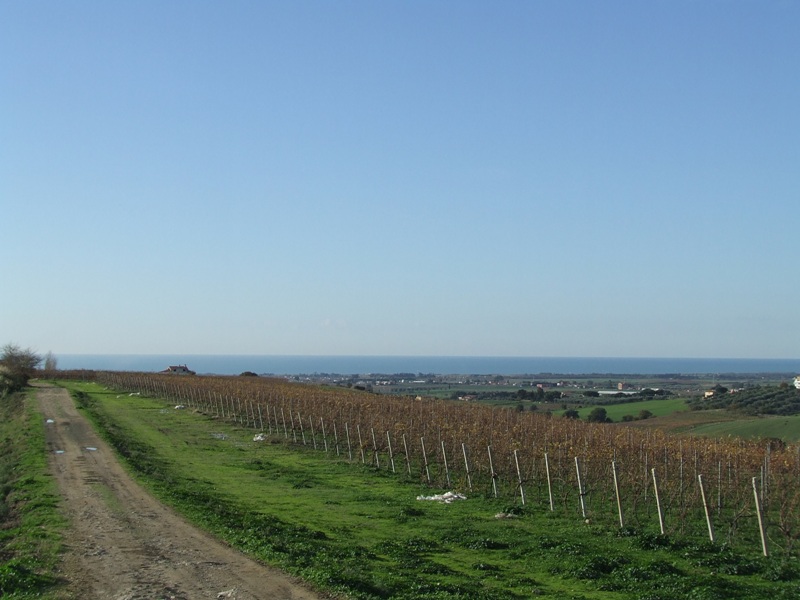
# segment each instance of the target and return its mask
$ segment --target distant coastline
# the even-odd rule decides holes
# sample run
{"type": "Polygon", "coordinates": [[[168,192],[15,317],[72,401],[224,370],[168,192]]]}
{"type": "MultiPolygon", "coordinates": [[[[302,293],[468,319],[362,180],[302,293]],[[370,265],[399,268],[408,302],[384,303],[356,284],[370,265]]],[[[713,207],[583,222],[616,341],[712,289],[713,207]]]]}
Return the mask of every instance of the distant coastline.
{"type": "Polygon", "coordinates": [[[318,374],[393,374],[397,373],[503,375],[645,375],[679,374],[683,375],[785,373],[794,375],[800,373],[800,359],[676,358],[572,357],[488,357],[466,356],[323,356],[277,355],[212,355],[65,354],[56,356],[59,369],[82,369],[153,372],[162,370],[171,365],[185,364],[199,374],[237,375],[246,371],[262,374],[287,375],[318,374]]]}

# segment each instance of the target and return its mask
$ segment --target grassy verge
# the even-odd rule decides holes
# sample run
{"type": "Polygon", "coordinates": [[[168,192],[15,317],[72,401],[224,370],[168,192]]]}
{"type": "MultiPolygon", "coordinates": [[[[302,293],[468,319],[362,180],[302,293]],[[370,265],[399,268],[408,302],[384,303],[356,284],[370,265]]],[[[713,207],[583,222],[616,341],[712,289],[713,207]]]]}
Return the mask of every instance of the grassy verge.
{"type": "Polygon", "coordinates": [[[66,525],[57,508],[58,495],[55,483],[47,474],[47,462],[44,439],[44,425],[34,406],[34,390],[24,394],[20,393],[0,399],[0,597],[17,599],[38,598],[55,598],[58,582],[56,574],[61,543],[61,534],[66,525]]]}
{"type": "Polygon", "coordinates": [[[160,497],[197,524],[261,560],[281,567],[330,593],[363,600],[386,598],[450,600],[513,599],[536,597],[587,599],[637,598],[650,600],[800,598],[800,570],[795,559],[782,557],[761,558],[756,547],[749,551],[705,543],[700,537],[679,543],[657,533],[657,525],[623,530],[587,523],[565,509],[552,514],[542,502],[531,502],[525,507],[515,506],[478,494],[448,505],[416,500],[417,496],[436,493],[410,478],[336,457],[335,453],[290,445],[281,437],[256,444],[252,432],[150,398],[130,397],[90,384],[68,383],[75,397],[138,477],[160,497]]]}

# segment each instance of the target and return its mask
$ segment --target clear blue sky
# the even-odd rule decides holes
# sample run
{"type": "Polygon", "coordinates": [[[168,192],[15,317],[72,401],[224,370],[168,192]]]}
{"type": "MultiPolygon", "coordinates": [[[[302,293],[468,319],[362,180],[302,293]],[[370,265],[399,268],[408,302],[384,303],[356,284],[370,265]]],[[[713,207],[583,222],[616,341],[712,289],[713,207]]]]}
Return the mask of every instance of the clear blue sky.
{"type": "Polygon", "coordinates": [[[190,353],[718,357],[800,357],[800,1],[499,2],[4,1],[0,3],[0,186],[2,273],[0,341],[58,353],[190,353]]]}

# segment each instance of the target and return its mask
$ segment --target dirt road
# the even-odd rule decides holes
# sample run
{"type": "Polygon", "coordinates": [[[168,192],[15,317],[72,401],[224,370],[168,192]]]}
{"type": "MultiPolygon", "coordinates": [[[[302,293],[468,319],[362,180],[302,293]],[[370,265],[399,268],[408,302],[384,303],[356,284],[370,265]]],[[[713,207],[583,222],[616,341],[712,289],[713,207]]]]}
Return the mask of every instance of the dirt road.
{"type": "Polygon", "coordinates": [[[63,511],[71,521],[64,566],[64,577],[70,581],[69,592],[71,598],[101,600],[184,600],[228,598],[238,600],[308,600],[320,598],[283,573],[259,564],[195,528],[150,496],[130,478],[117,461],[107,444],[99,438],[85,418],[79,413],[66,389],[39,383],[36,396],[46,423],[46,435],[51,471],[57,479],[63,499],[63,511]]]}

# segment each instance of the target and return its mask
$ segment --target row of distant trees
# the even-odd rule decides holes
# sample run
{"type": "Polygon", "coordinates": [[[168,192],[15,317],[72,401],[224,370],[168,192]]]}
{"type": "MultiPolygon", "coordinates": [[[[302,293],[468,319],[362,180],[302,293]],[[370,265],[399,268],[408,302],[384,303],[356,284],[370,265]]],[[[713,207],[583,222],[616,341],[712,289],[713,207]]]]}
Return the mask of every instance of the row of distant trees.
{"type": "Polygon", "coordinates": [[[55,356],[50,352],[44,357],[29,348],[25,348],[13,343],[7,343],[0,352],[0,398],[25,387],[36,372],[40,365],[44,362],[44,368],[51,371],[57,369],[57,362],[55,356]]]}

